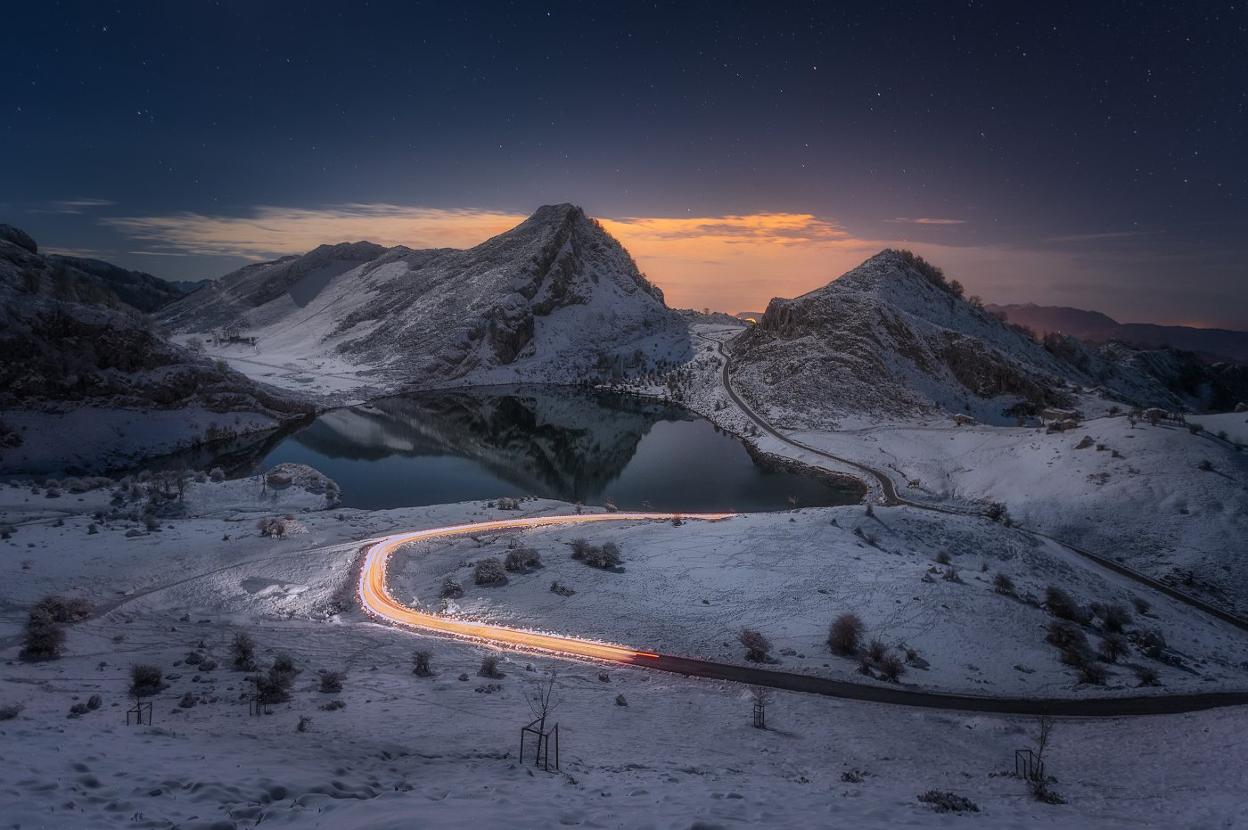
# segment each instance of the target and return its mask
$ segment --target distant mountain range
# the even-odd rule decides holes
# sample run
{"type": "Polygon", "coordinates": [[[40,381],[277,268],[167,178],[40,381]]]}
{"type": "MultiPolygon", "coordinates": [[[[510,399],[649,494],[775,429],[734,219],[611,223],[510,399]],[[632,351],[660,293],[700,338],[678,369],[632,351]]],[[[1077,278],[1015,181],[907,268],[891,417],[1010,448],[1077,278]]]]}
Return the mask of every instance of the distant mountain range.
{"type": "Polygon", "coordinates": [[[989,305],[987,310],[1005,315],[1010,322],[1025,326],[1041,336],[1050,333],[1068,334],[1093,343],[1116,341],[1140,348],[1168,347],[1197,353],[1212,360],[1227,360],[1248,364],[1248,332],[1222,329],[1140,323],[1121,323],[1100,312],[1068,307],[1016,304],[1012,305],[989,305]]]}
{"type": "Polygon", "coordinates": [[[155,319],[174,333],[208,335],[227,326],[257,338],[262,360],[291,365],[313,360],[339,360],[355,371],[369,372],[380,383],[434,386],[514,382],[568,382],[623,367],[638,369],[682,361],[691,351],[688,327],[679,314],[665,306],[662,292],[640,273],[628,252],[577,206],[562,204],[542,207],[517,227],[467,250],[386,248],[365,241],[322,246],[309,253],[244,267],[158,311],[155,319]]]}

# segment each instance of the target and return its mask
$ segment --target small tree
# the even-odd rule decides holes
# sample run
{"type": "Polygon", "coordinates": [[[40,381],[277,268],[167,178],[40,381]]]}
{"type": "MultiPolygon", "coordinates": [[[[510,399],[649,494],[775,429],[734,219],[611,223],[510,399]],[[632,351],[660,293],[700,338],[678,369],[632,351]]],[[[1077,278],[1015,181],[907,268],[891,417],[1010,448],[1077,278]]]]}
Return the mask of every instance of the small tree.
{"type": "Polygon", "coordinates": [[[429,677],[434,676],[430,665],[431,653],[426,650],[417,650],[413,656],[413,674],[419,677],[429,677]]]}
{"type": "Polygon", "coordinates": [[[232,665],[236,671],[252,671],[256,670],[255,651],[255,644],[251,637],[245,632],[238,632],[233,639],[231,646],[232,665]]]}
{"type": "Polygon", "coordinates": [[[738,641],[746,648],[746,659],[753,662],[770,662],[769,652],[772,647],[768,639],[758,631],[746,628],[738,634],[738,641]]]}
{"type": "Polygon", "coordinates": [[[19,655],[22,660],[32,662],[58,659],[61,655],[66,636],[62,627],[46,612],[36,609],[31,611],[24,632],[23,647],[19,655]]]}
{"type": "Polygon", "coordinates": [[[498,666],[499,658],[495,655],[486,655],[482,660],[478,673],[479,676],[494,679],[504,678],[504,674],[499,670],[498,666]]]}
{"type": "Polygon", "coordinates": [[[130,674],[131,682],[129,691],[130,695],[136,698],[148,697],[159,693],[165,686],[163,679],[163,673],[160,667],[148,664],[136,664],[131,666],[130,674]]]}
{"type": "Polygon", "coordinates": [[[861,620],[856,614],[846,613],[837,617],[830,626],[828,638],[828,645],[834,653],[844,656],[853,656],[858,651],[864,630],[864,626],[861,620]]]}

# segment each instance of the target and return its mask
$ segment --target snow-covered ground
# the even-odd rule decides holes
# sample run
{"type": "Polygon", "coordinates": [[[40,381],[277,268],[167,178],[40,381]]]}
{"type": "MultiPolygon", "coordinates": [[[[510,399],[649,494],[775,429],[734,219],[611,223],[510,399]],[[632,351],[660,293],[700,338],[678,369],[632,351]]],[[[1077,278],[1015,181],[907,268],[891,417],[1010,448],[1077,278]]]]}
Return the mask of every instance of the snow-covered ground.
{"type": "MultiPolygon", "coordinates": [[[[760,411],[790,438],[872,468],[892,478],[903,498],[943,505],[1002,503],[1016,522],[1128,565],[1227,608],[1248,609],[1248,559],[1240,555],[1238,541],[1248,539],[1248,455],[1234,444],[1248,430],[1243,413],[1189,417],[1206,428],[1200,434],[1175,424],[1132,423],[1126,415],[1096,417],[1069,431],[1052,433],[1033,427],[958,426],[942,418],[833,430],[813,429],[796,419],[770,410],[767,401],[758,401],[760,411]],[[1224,430],[1230,441],[1217,437],[1224,430]]],[[[682,386],[685,403],[724,428],[745,436],[762,451],[845,472],[846,467],[756,431],[753,422],[729,399],[721,380],[722,357],[702,338],[696,357],[687,366],[689,381],[682,386]]],[[[705,337],[731,341],[732,329],[703,326],[693,329],[705,337]]],[[[662,395],[660,386],[639,390],[662,395]]]]}
{"type": "MultiPolygon", "coordinates": [[[[4,520],[27,519],[0,547],[4,660],[0,703],[22,706],[15,718],[0,722],[0,804],[8,824],[23,827],[251,827],[258,823],[330,828],[602,826],[643,827],[948,826],[972,819],[934,812],[916,799],[928,789],[950,790],[974,800],[990,827],[1233,827],[1243,814],[1248,717],[1241,708],[1141,719],[1060,721],[1045,758],[1066,806],[1035,803],[1012,771],[1014,749],[1034,746],[1034,719],[953,714],[778,693],[767,709],[768,730],[751,729],[748,690],[734,685],[613,667],[504,654],[502,680],[476,676],[483,650],[384,627],[338,605],[362,540],[392,531],[515,515],[480,503],[376,512],[319,509],[325,497],[291,484],[272,502],[251,479],[232,483],[197,482],[187,487],[185,517],[167,519],[157,533],[123,517],[89,528],[111,491],[94,491],[53,499],[64,512],[35,521],[49,499],[11,487],[3,490],[4,520]],[[68,627],[67,657],[49,663],[16,663],[16,635],[30,602],[50,592],[88,596],[98,615],[68,627]],[[245,676],[228,668],[228,642],[240,630],[256,638],[261,662],[288,651],[300,670],[291,700],[256,718],[239,701],[245,676]],[[516,758],[532,680],[555,668],[563,774],[530,771],[516,758]],[[170,685],[154,699],[155,726],[125,726],[127,671],[136,662],[161,664],[170,685]],[[260,537],[256,517],[291,515],[284,539],[260,537]],[[413,677],[409,659],[417,647],[431,651],[435,679],[413,677]],[[319,670],[347,672],[340,695],[317,691],[319,670]],[[67,719],[69,707],[100,694],[101,709],[67,719]],[[220,663],[210,672],[183,662],[195,650],[220,663]],[[346,705],[333,711],[320,708],[335,699],[346,705]]],[[[732,526],[691,524],[620,529],[626,572],[600,575],[576,563],[568,581],[579,589],[567,602],[612,598],[590,580],[637,580],[646,573],[647,538],[686,541],[671,557],[698,556],[698,536],[732,526]]],[[[802,525],[826,533],[834,510],[784,515],[733,519],[760,547],[775,533],[799,548],[820,546],[817,538],[798,544],[802,525]]],[[[880,548],[913,541],[925,518],[881,509],[880,548]]],[[[989,592],[970,579],[966,585],[937,585],[952,611],[989,592]]],[[[850,545],[868,569],[879,558],[906,574],[919,559],[850,545]]],[[[1020,567],[1040,553],[1019,543],[1008,564],[1020,567]]],[[[525,502],[525,512],[569,510],[556,502],[525,502]]],[[[759,587],[774,589],[784,581],[763,569],[759,587]]],[[[934,674],[952,662],[925,650],[934,674]]],[[[552,564],[531,578],[548,584],[556,565],[552,564]]],[[[523,593],[523,576],[500,592],[523,593]]],[[[1168,622],[1170,611],[1159,600],[1154,614],[1168,622]]],[[[781,559],[788,550],[747,554],[781,559]]],[[[712,610],[729,596],[709,594],[712,610]]],[[[709,578],[705,565],[686,578],[709,578]]]]}
{"type": "MultiPolygon", "coordinates": [[[[450,577],[466,588],[466,596],[448,604],[452,612],[495,623],[573,634],[659,652],[744,664],[744,650],[736,638],[743,627],[768,636],[780,669],[871,683],[859,673],[856,659],[833,656],[826,644],[829,623],[841,613],[854,612],[867,624],[864,642],[877,637],[900,655],[918,652],[901,682],[914,688],[1003,696],[1048,697],[1228,690],[1248,687],[1248,638],[1239,630],[1102,569],[1056,545],[981,518],[938,516],[911,508],[875,508],[870,516],[857,506],[741,516],[719,523],[615,525],[545,529],[412,546],[394,558],[388,571],[395,597],[410,605],[437,610],[443,578],[450,577]],[[1120,604],[1134,616],[1127,634],[1161,630],[1178,665],[1148,659],[1138,648],[1108,669],[1107,687],[1086,686],[1045,639],[1051,616],[1040,606],[1050,585],[1061,587],[1082,603],[1120,604]],[[534,548],[544,567],[510,575],[506,586],[475,586],[472,577],[474,564],[487,557],[502,559],[515,547],[534,548]],[[624,557],[623,573],[598,570],[573,559],[570,542],[579,537],[598,545],[614,541],[624,557]],[[1160,672],[1162,686],[1140,688],[1133,667],[1143,665],[1160,672]],[[1004,595],[993,588],[999,573],[1011,579],[1016,595],[1004,595]],[[555,581],[577,592],[566,597],[549,590],[555,581]],[[936,561],[947,554],[958,580],[946,579],[949,567],[936,561]],[[1146,616],[1134,611],[1137,599],[1149,604],[1146,616]]],[[[1094,649],[1104,633],[1094,625],[1087,630],[1094,649]]]]}

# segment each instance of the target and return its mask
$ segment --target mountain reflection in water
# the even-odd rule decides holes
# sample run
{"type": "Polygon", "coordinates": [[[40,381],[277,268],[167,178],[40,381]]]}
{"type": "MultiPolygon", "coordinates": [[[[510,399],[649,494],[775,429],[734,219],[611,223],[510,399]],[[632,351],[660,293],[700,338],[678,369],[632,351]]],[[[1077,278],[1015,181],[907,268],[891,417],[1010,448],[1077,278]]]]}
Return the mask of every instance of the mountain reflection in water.
{"type": "Polygon", "coordinates": [[[743,443],[683,408],[640,398],[562,387],[510,387],[436,392],[384,399],[361,406],[327,412],[306,426],[261,449],[263,456],[246,465],[256,471],[285,461],[312,465],[341,484],[344,506],[376,509],[528,495],[599,505],[608,500],[621,508],[684,511],[732,510],[747,511],[858,502],[864,491],[856,481],[799,474],[754,461],[743,443]]]}

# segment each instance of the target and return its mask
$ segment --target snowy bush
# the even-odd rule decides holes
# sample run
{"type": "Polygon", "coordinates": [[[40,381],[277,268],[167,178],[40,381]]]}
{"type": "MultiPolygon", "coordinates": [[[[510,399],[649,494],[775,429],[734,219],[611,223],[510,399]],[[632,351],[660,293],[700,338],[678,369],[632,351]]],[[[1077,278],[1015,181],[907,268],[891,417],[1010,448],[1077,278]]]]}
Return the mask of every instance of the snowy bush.
{"type": "Polygon", "coordinates": [[[566,597],[572,596],[576,593],[575,590],[557,580],[552,582],[550,587],[550,591],[558,595],[566,597]]]}
{"type": "Polygon", "coordinates": [[[852,656],[858,651],[865,626],[856,614],[847,613],[841,615],[834,620],[830,627],[827,643],[833,652],[845,656],[852,656]]]}
{"type": "Polygon", "coordinates": [[[257,529],[262,537],[270,537],[281,538],[285,535],[287,528],[285,521],[283,519],[274,517],[262,518],[257,521],[257,529]]]}
{"type": "Polygon", "coordinates": [[[772,646],[767,638],[755,629],[743,629],[738,636],[738,640],[746,650],[746,659],[753,662],[770,662],[769,652],[772,646]]]}
{"type": "Polygon", "coordinates": [[[1151,629],[1138,634],[1136,642],[1142,652],[1152,659],[1163,660],[1167,646],[1165,638],[1161,631],[1157,629],[1151,629]]]}
{"type": "Polygon", "coordinates": [[[149,664],[136,664],[131,666],[130,675],[131,682],[129,692],[133,697],[147,697],[157,694],[167,686],[163,681],[163,673],[160,667],[149,664]]]}
{"type": "Polygon", "coordinates": [[[20,704],[7,704],[0,706],[0,722],[16,719],[15,718],[19,715],[23,708],[20,704]]]}
{"type": "Polygon", "coordinates": [[[343,680],[345,675],[341,672],[333,671],[323,671],[320,676],[319,690],[323,693],[341,693],[343,686],[343,680]]]}
{"type": "Polygon", "coordinates": [[[994,589],[997,593],[1009,596],[1015,595],[1016,589],[1012,579],[1007,575],[999,572],[994,578],[993,583],[994,589]]]}
{"type": "Polygon", "coordinates": [[[1135,675],[1140,686],[1155,686],[1160,685],[1158,673],[1153,667],[1144,665],[1136,665],[1131,667],[1135,675]]]}
{"type": "Polygon", "coordinates": [[[478,673],[478,676],[495,679],[501,678],[505,675],[499,670],[498,665],[499,658],[494,655],[487,655],[482,660],[478,673]]]}
{"type": "Polygon", "coordinates": [[[496,507],[501,510],[509,510],[514,511],[520,509],[520,502],[517,498],[503,497],[496,500],[496,507]]]}
{"type": "Polygon", "coordinates": [[[249,680],[254,684],[257,701],[261,703],[279,703],[288,700],[290,689],[298,672],[294,667],[293,662],[289,655],[281,654],[276,656],[273,663],[268,672],[251,676],[249,680]]]}
{"type": "Polygon", "coordinates": [[[534,548],[516,548],[508,552],[504,561],[504,566],[507,571],[512,572],[524,573],[531,569],[541,567],[541,556],[534,548]]]}
{"type": "Polygon", "coordinates": [[[918,800],[932,807],[938,812],[979,812],[979,808],[975,803],[964,797],[948,791],[930,790],[919,795],[918,800]]]}
{"type": "Polygon", "coordinates": [[[208,474],[212,482],[221,482],[225,480],[225,474],[221,467],[215,467],[208,474]]]}
{"type": "Polygon", "coordinates": [[[492,586],[503,585],[507,583],[506,571],[502,562],[495,557],[488,557],[479,561],[476,565],[473,572],[473,577],[475,585],[492,586]]]}
{"type": "Polygon", "coordinates": [[[877,664],[884,658],[888,651],[888,646],[881,640],[877,638],[870,641],[865,652],[869,660],[873,663],[877,664]]]}

